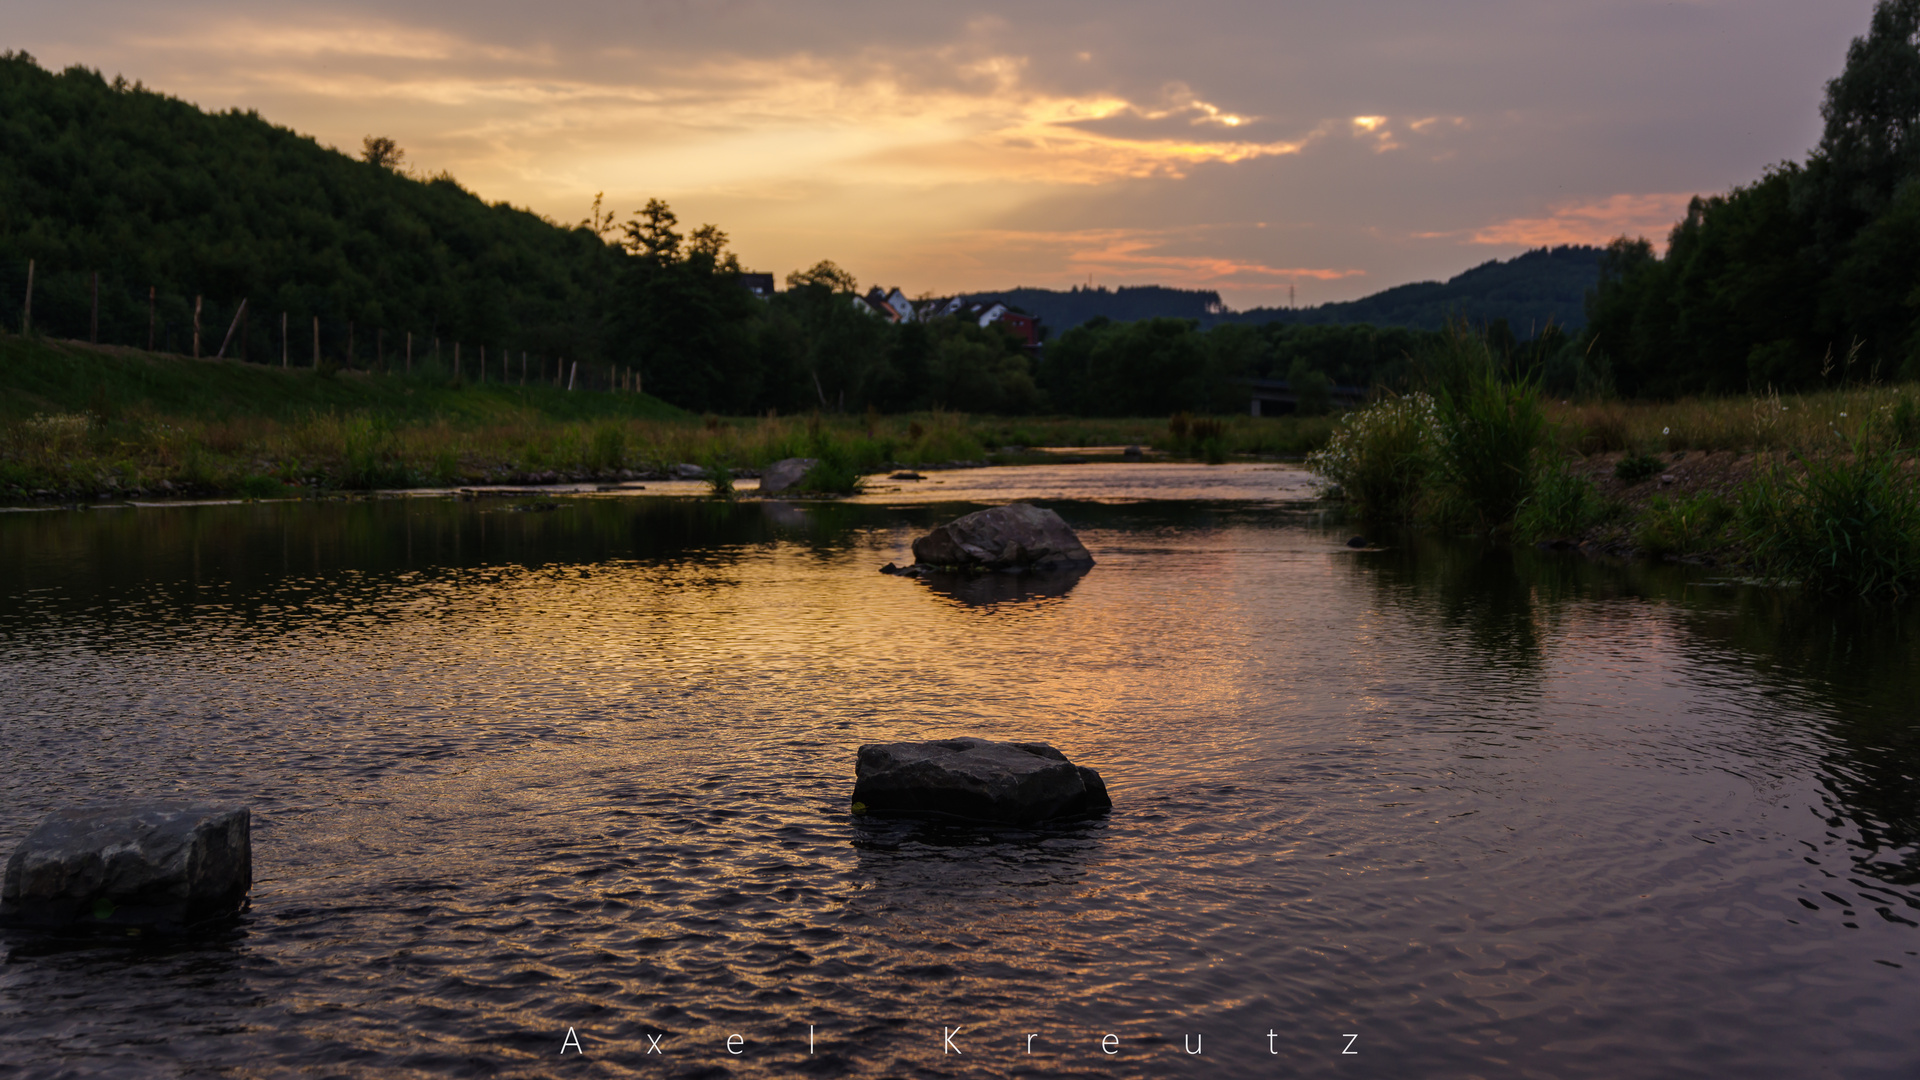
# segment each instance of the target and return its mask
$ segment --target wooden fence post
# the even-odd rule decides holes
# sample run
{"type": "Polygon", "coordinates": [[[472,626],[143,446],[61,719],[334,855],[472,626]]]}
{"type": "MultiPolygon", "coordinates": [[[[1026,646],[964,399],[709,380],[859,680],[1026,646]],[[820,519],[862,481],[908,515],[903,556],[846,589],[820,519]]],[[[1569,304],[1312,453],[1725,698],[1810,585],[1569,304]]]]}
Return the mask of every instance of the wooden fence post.
{"type": "Polygon", "coordinates": [[[247,299],[243,298],[241,305],[237,310],[215,359],[223,359],[227,348],[231,341],[235,331],[239,326],[247,305],[247,299]]]}
{"type": "Polygon", "coordinates": [[[90,330],[90,343],[97,345],[99,341],[98,322],[99,309],[98,282],[99,276],[97,270],[91,273],[91,307],[90,330]]]}
{"type": "Polygon", "coordinates": [[[578,367],[577,360],[572,363],[566,389],[570,392],[574,389],[575,381],[577,379],[578,367]]]}
{"type": "Polygon", "coordinates": [[[282,319],[282,339],[283,349],[282,362],[283,370],[289,368],[290,351],[288,333],[288,313],[283,310],[282,319]]]}
{"type": "Polygon", "coordinates": [[[406,357],[405,361],[406,369],[406,373],[410,374],[411,368],[411,352],[412,354],[411,344],[412,336],[409,330],[406,337],[406,357]]]}
{"type": "Polygon", "coordinates": [[[153,352],[155,344],[156,324],[156,305],[157,287],[150,284],[149,295],[149,331],[147,345],[147,352],[153,352]]]}
{"type": "Polygon", "coordinates": [[[35,261],[30,258],[29,262],[23,314],[22,334],[24,336],[31,333],[31,306],[34,282],[35,261]]]}
{"type": "Polygon", "coordinates": [[[527,379],[527,354],[524,349],[522,352],[521,374],[520,383],[522,386],[526,385],[527,379]]]}
{"type": "Polygon", "coordinates": [[[375,367],[383,371],[385,367],[384,354],[384,327],[378,327],[376,331],[376,360],[375,367]]]}
{"type": "Polygon", "coordinates": [[[196,294],[193,316],[193,350],[192,354],[195,359],[201,358],[201,314],[203,297],[196,294]]]}
{"type": "Polygon", "coordinates": [[[480,346],[479,361],[477,367],[477,382],[484,385],[486,363],[485,356],[485,347],[483,342],[480,346]]]}
{"type": "Polygon", "coordinates": [[[460,343],[456,339],[453,352],[453,374],[456,381],[460,376],[460,370],[461,366],[460,357],[460,343]]]}
{"type": "Polygon", "coordinates": [[[313,318],[313,368],[317,371],[320,365],[320,321],[317,314],[313,318]]]}
{"type": "Polygon", "coordinates": [[[354,322],[349,319],[348,326],[348,338],[345,363],[345,367],[349,370],[353,369],[354,349],[354,322]]]}

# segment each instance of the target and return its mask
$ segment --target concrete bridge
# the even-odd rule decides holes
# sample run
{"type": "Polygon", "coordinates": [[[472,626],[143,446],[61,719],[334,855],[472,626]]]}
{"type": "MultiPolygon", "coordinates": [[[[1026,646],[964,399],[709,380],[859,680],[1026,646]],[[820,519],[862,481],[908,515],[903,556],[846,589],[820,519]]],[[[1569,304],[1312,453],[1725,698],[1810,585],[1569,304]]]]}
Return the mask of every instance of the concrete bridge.
{"type": "MultiPolygon", "coordinates": [[[[1285,379],[1249,379],[1243,381],[1251,390],[1250,414],[1256,417],[1285,415],[1297,411],[1298,397],[1285,379]]],[[[1371,391],[1364,387],[1334,385],[1329,388],[1329,397],[1334,404],[1349,407],[1364,403],[1371,391]]]]}

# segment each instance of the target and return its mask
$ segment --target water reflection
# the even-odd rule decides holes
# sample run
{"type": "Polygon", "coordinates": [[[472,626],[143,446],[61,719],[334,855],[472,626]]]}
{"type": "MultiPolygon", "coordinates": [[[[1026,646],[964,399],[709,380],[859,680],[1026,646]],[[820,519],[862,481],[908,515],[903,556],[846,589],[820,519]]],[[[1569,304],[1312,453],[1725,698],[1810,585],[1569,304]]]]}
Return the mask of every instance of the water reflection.
{"type": "Polygon", "coordinates": [[[916,579],[932,592],[969,607],[988,607],[1064,598],[1092,568],[1082,567],[1030,573],[932,573],[916,579]]]}
{"type": "Polygon", "coordinates": [[[1361,553],[1302,513],[1271,502],[1056,503],[1100,563],[1068,582],[911,583],[877,573],[927,527],[975,507],[606,497],[562,498],[551,512],[447,499],[0,516],[0,851],[55,802],[187,792],[255,805],[257,893],[241,939],[172,957],[18,947],[0,971],[0,1060],[35,1073],[136,1073],[163,1052],[185,1073],[545,1075],[569,1026],[595,1048],[582,1073],[785,1075],[1347,1075],[1337,1033],[1358,1031],[1373,1075],[1897,1075],[1920,1057],[1910,1019],[1920,942],[1914,885],[1916,628],[1912,615],[1812,606],[1675,567],[1613,566],[1569,556],[1403,536],[1361,553]],[[853,820],[845,812],[859,743],[963,734],[1048,741],[1103,772],[1117,804],[1109,818],[1020,834],[853,820]],[[940,1060],[942,1023],[985,1034],[963,1070],[940,1060]],[[1045,1061],[1016,1057],[1026,1031],[1055,1042],[1045,1061]],[[747,1032],[764,1056],[725,1057],[728,1032],[747,1032]],[[812,1024],[824,1039],[812,1062],[790,1044],[812,1024]],[[1116,1060],[1082,1037],[1108,1031],[1129,1049],[1116,1060]],[[1208,1034],[1203,1067],[1178,1048],[1192,1031],[1208,1034]],[[666,1034],[673,1057],[648,1054],[648,1034],[666,1034]]]}

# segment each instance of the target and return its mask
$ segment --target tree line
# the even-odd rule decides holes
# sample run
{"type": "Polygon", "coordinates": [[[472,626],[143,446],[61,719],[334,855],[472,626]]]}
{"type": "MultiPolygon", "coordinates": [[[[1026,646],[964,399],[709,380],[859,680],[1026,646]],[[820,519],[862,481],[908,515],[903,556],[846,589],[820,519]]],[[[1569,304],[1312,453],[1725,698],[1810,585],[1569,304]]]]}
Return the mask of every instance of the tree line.
{"type": "MultiPolygon", "coordinates": [[[[786,276],[786,290],[763,299],[742,288],[742,268],[719,227],[684,228],[666,203],[654,199],[623,222],[596,202],[585,221],[562,223],[472,194],[449,175],[411,172],[393,140],[369,137],[356,158],[243,111],[214,113],[79,66],[51,74],[23,53],[0,54],[0,291],[21,298],[32,259],[36,324],[48,332],[186,352],[197,306],[203,339],[239,328],[229,355],[268,362],[320,352],[347,366],[392,366],[406,339],[445,366],[455,345],[499,359],[530,354],[544,376],[564,357],[607,385],[635,386],[688,410],[731,413],[943,409],[995,413],[1156,414],[1244,410],[1248,378],[1286,379],[1304,388],[1302,407],[1316,408],[1328,386],[1411,386],[1464,330],[1279,321],[1222,323],[1219,314],[1082,323],[1034,350],[1003,329],[957,318],[887,322],[855,306],[858,282],[828,260],[786,276]]],[[[1805,164],[1784,163],[1753,184],[1695,202],[1660,257],[1645,240],[1620,238],[1601,253],[1585,331],[1528,323],[1525,341],[1498,317],[1472,327],[1508,365],[1556,394],[1667,395],[1798,388],[1848,378],[1920,376],[1920,0],[1882,0],[1823,104],[1827,130],[1805,164]]],[[[1591,273],[1591,251],[1556,248],[1467,272],[1448,287],[1511,277],[1591,273]]]]}
{"type": "Polygon", "coordinates": [[[1724,195],[1693,199],[1685,219],[1673,228],[1663,257],[1643,238],[1620,238],[1607,247],[1590,313],[1590,345],[1614,385],[1624,394],[1655,396],[1799,389],[1861,379],[1920,379],[1920,0],[1879,0],[1866,35],[1851,42],[1843,72],[1825,87],[1823,137],[1804,162],[1785,162],[1724,195]]]}

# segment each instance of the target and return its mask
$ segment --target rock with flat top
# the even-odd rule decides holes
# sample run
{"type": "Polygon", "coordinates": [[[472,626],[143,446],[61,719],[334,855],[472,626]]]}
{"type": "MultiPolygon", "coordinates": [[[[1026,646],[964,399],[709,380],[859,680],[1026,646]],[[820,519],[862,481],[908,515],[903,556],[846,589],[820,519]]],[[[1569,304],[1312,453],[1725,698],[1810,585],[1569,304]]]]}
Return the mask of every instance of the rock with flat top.
{"type": "Polygon", "coordinates": [[[1063,569],[1093,564],[1092,556],[1056,512],[1027,504],[1018,503],[972,513],[941,526],[913,542],[912,549],[917,566],[939,569],[1030,571],[1063,569]]]}
{"type": "Polygon", "coordinates": [[[758,490],[765,495],[787,490],[804,478],[807,473],[817,464],[817,459],[809,458],[788,458],[775,462],[767,467],[761,476],[758,490]]]}
{"type": "Polygon", "coordinates": [[[1083,817],[1107,811],[1113,805],[1097,771],[1072,764],[1058,749],[1041,742],[997,742],[971,737],[945,740],[862,745],[858,752],[853,803],[855,813],[936,818],[1014,825],[1030,825],[1051,820],[1083,817]]]}
{"type": "Polygon", "coordinates": [[[236,913],[243,907],[251,885],[250,812],[243,806],[153,801],[62,809],[50,814],[22,841],[7,864],[0,896],[0,922],[16,926],[57,929],[104,925],[148,926],[163,930],[180,929],[236,913]]]}

